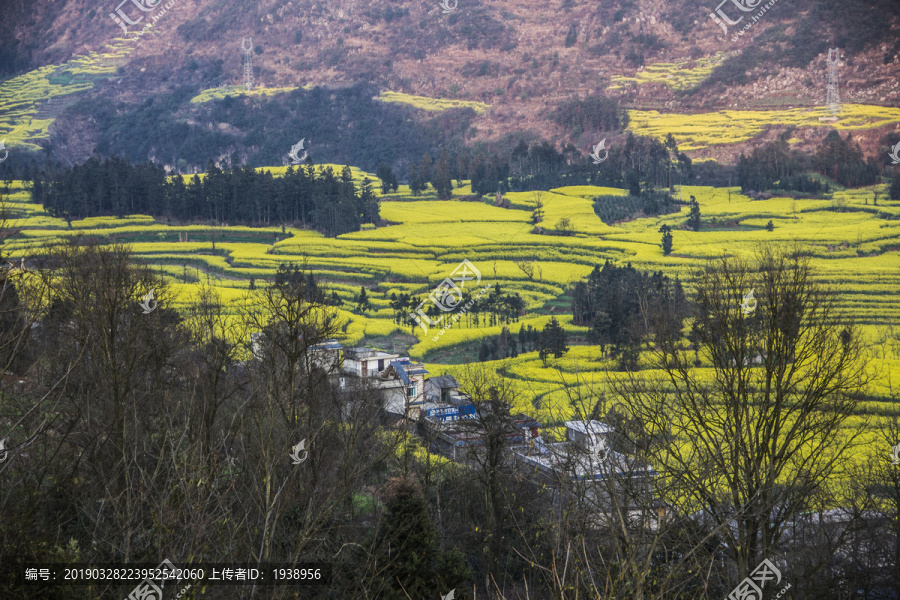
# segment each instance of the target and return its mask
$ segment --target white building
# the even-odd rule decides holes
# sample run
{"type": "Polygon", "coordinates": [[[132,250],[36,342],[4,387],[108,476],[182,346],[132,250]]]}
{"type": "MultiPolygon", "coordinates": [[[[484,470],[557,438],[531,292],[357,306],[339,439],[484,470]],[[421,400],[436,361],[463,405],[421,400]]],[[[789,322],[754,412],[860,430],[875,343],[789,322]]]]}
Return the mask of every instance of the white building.
{"type": "Polygon", "coordinates": [[[614,451],[611,436],[613,428],[597,421],[571,421],[566,423],[566,442],[546,443],[541,437],[537,438],[516,452],[517,459],[529,467],[535,474],[539,473],[550,480],[601,480],[612,478],[645,480],[648,486],[656,474],[652,467],[633,458],[614,451]]]}
{"type": "MultiPolygon", "coordinates": [[[[333,339],[329,339],[313,345],[308,348],[311,362],[314,365],[330,373],[334,372],[340,369],[343,359],[342,352],[343,348],[339,341],[333,339]]],[[[266,342],[267,336],[265,332],[256,332],[250,334],[250,344],[253,358],[258,360],[262,358],[263,344],[266,342]]]]}
{"type": "Polygon", "coordinates": [[[384,407],[386,412],[402,415],[411,420],[417,420],[425,399],[424,390],[424,378],[428,372],[422,363],[413,363],[407,358],[392,360],[375,381],[377,386],[384,391],[384,407]]]}
{"type": "Polygon", "coordinates": [[[578,444],[590,451],[600,444],[604,444],[610,448],[610,435],[614,430],[607,425],[598,421],[592,420],[589,421],[570,421],[565,423],[567,440],[578,444]]]}
{"type": "Polygon", "coordinates": [[[389,366],[391,361],[400,360],[410,361],[408,357],[402,357],[398,354],[394,354],[374,349],[359,347],[349,348],[344,350],[344,371],[359,377],[373,377],[378,376],[389,366]]]}

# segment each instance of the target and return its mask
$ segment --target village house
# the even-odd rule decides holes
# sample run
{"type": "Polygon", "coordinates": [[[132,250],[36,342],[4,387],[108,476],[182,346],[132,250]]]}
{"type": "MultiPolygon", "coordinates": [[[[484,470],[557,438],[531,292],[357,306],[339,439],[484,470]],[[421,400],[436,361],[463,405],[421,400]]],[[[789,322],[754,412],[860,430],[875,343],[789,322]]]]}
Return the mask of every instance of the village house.
{"type": "MultiPolygon", "coordinates": [[[[374,377],[378,376],[387,368],[391,361],[397,360],[401,360],[401,355],[386,352],[379,350],[361,347],[344,349],[344,372],[361,377],[374,377]]],[[[404,360],[409,360],[408,357],[404,360]]]]}
{"type": "Polygon", "coordinates": [[[616,446],[613,428],[596,420],[565,422],[566,440],[559,442],[546,442],[540,436],[514,450],[514,455],[519,466],[535,484],[557,489],[554,503],[559,504],[567,501],[566,492],[573,482],[593,483],[585,496],[592,502],[608,506],[614,493],[618,505],[632,509],[638,509],[647,502],[652,502],[653,482],[656,474],[652,467],[634,458],[615,451],[616,446]]]}
{"type": "MultiPolygon", "coordinates": [[[[425,401],[422,405],[419,432],[427,441],[431,449],[455,460],[463,458],[470,449],[483,446],[486,434],[480,423],[480,418],[486,418],[485,406],[480,407],[481,415],[471,395],[460,391],[457,381],[450,374],[438,377],[430,378],[425,382],[425,401]]],[[[533,418],[524,414],[509,415],[510,430],[507,434],[507,444],[521,444],[538,437],[541,424],[533,418]]]]}
{"type": "Polygon", "coordinates": [[[409,420],[415,421],[419,418],[421,407],[424,403],[425,376],[428,372],[422,363],[413,363],[407,358],[401,358],[397,360],[392,360],[384,370],[373,381],[376,387],[383,390],[384,410],[391,414],[401,416],[409,420]]]}

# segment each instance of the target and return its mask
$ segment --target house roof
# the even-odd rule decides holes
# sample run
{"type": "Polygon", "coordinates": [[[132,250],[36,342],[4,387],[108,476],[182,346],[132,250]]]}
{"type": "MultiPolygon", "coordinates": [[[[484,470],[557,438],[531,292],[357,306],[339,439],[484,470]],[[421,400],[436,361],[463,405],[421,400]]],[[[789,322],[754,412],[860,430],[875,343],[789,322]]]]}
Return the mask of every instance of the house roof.
{"type": "Polygon", "coordinates": [[[591,437],[598,434],[606,434],[615,431],[609,426],[596,420],[592,420],[588,421],[569,421],[565,423],[565,427],[591,437]]]}
{"type": "Polygon", "coordinates": [[[313,349],[332,350],[342,349],[343,347],[340,342],[334,339],[330,339],[322,342],[318,344],[312,346],[313,349]]]}
{"type": "Polygon", "coordinates": [[[653,468],[632,457],[612,451],[601,457],[579,449],[570,442],[545,443],[541,438],[533,440],[533,448],[524,447],[516,453],[523,461],[539,468],[546,473],[568,474],[572,479],[603,479],[607,477],[655,477],[656,473],[653,468]]]}
{"type": "Polygon", "coordinates": [[[403,361],[398,360],[389,362],[391,366],[405,384],[409,385],[411,383],[410,376],[417,375],[427,374],[428,372],[422,363],[413,363],[408,360],[403,361]]]}
{"type": "Polygon", "coordinates": [[[357,360],[368,359],[399,358],[399,354],[385,352],[380,350],[362,347],[345,348],[345,354],[348,358],[357,360]]]}
{"type": "Polygon", "coordinates": [[[426,383],[436,386],[441,389],[459,388],[459,385],[455,378],[451,375],[443,375],[429,378],[426,383]]]}

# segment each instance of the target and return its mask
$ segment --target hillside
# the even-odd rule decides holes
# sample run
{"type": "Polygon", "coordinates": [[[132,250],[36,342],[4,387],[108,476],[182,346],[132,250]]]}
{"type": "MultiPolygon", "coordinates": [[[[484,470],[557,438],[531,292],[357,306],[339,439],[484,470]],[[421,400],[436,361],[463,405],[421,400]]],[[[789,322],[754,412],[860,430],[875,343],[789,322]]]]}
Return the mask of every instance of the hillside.
{"type": "Polygon", "coordinates": [[[662,130],[646,120],[659,113],[665,132],[674,134],[691,156],[730,162],[741,152],[792,127],[792,143],[808,149],[824,137],[831,125],[814,115],[800,122],[771,118],[771,112],[742,114],[756,123],[748,134],[699,144],[691,141],[695,131],[678,123],[700,123],[714,139],[725,111],[804,110],[824,104],[827,48],[841,47],[840,94],[849,111],[836,127],[852,131],[866,153],[880,153],[900,122],[900,112],[881,109],[900,106],[900,17],[896,3],[885,0],[776,3],[740,37],[733,31],[726,37],[699,0],[676,5],[639,1],[616,3],[463,1],[445,15],[437,3],[392,2],[385,6],[360,2],[266,1],[252,3],[146,2],[146,13],[127,3],[120,11],[138,23],[125,35],[108,13],[82,0],[32,4],[17,0],[4,8],[0,53],[0,132],[12,150],[19,148],[68,164],[84,161],[93,151],[161,162],[183,170],[203,169],[209,160],[277,165],[297,138],[312,138],[315,160],[353,163],[369,169],[388,156],[400,168],[426,151],[484,142],[503,149],[517,139],[546,138],[561,148],[570,142],[583,151],[610,132],[564,128],[552,118],[557,105],[573,96],[604,95],[633,111],[629,131],[660,136],[662,130]],[[250,95],[241,89],[241,40],[252,36],[255,89],[250,95]],[[414,143],[396,145],[397,133],[414,143]]]}

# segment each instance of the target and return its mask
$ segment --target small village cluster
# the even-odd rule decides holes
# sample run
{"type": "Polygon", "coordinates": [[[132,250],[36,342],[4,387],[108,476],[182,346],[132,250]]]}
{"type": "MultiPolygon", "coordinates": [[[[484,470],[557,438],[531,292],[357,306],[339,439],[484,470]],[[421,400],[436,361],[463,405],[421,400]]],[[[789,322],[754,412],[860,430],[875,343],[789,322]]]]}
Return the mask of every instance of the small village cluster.
{"type": "MultiPolygon", "coordinates": [[[[466,463],[483,447],[487,435],[484,424],[490,420],[490,403],[478,402],[462,389],[452,375],[430,377],[423,363],[411,361],[408,356],[365,347],[344,348],[337,340],[328,340],[310,347],[312,361],[335,378],[341,388],[352,388],[351,379],[356,378],[381,394],[381,408],[387,420],[397,426],[408,426],[423,439],[430,450],[455,461],[466,463]]],[[[542,423],[528,414],[510,412],[505,419],[504,434],[509,451],[507,459],[510,468],[515,468],[538,484],[554,487],[566,481],[604,480],[610,478],[626,479],[632,490],[637,486],[652,495],[652,481],[656,474],[650,466],[614,450],[621,446],[613,428],[596,420],[578,420],[565,422],[565,440],[547,441],[541,434],[542,423]]],[[[259,333],[251,336],[255,354],[259,352],[259,333]]],[[[555,502],[563,499],[555,495],[555,502]]],[[[507,413],[511,407],[503,406],[507,413]]]]}

